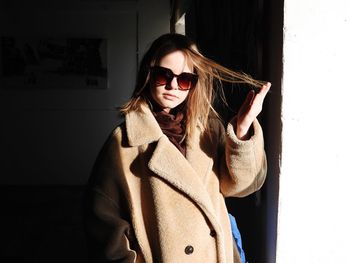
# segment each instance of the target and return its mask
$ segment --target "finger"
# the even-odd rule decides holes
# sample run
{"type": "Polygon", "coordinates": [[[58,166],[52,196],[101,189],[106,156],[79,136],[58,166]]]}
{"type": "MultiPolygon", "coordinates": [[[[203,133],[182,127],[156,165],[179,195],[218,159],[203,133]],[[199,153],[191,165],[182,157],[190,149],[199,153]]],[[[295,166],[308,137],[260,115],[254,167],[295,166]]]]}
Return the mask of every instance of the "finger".
{"type": "Polygon", "coordinates": [[[241,110],[245,113],[252,104],[254,100],[255,95],[255,91],[254,90],[250,90],[242,106],[241,105],[241,110]]]}
{"type": "Polygon", "coordinates": [[[271,86],[271,84],[272,83],[268,82],[264,85],[263,85],[258,94],[263,95],[264,98],[269,91],[271,86]]]}
{"type": "Polygon", "coordinates": [[[251,90],[248,95],[249,95],[251,96],[247,96],[247,100],[249,100],[249,106],[251,106],[253,102],[256,95],[255,91],[253,90],[251,90]]]}
{"type": "Polygon", "coordinates": [[[259,92],[254,98],[254,100],[253,100],[251,105],[254,104],[260,104],[262,107],[263,102],[265,98],[265,97],[269,91],[271,86],[271,83],[269,82],[262,86],[262,87],[259,92]]]}

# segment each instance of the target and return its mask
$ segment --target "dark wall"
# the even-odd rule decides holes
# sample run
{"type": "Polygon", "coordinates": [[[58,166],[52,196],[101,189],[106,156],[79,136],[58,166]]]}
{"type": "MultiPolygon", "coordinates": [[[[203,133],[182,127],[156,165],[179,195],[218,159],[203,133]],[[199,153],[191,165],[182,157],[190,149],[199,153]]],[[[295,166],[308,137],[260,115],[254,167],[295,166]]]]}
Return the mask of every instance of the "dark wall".
{"type": "Polygon", "coordinates": [[[0,119],[2,126],[0,130],[0,158],[1,170],[0,184],[54,184],[77,185],[85,183],[97,152],[108,134],[114,126],[117,119],[115,107],[123,102],[131,95],[136,71],[136,4],[131,0],[127,6],[111,1],[102,5],[96,1],[62,0],[47,1],[39,0],[28,1],[22,0],[0,1],[0,119]],[[97,48],[94,43],[98,39],[104,39],[104,44],[97,48]],[[92,61],[102,63],[101,67],[92,66],[92,61]]]}
{"type": "MultiPolygon", "coordinates": [[[[169,23],[170,11],[168,2],[161,0],[131,0],[127,1],[43,0],[0,0],[0,208],[0,262],[86,262],[86,247],[83,229],[81,207],[84,188],[97,155],[108,135],[118,122],[115,106],[123,104],[131,96],[136,77],[137,61],[154,38],[169,31],[169,23]],[[100,89],[81,88],[72,81],[65,81],[61,87],[51,78],[48,86],[43,85],[39,88],[27,85],[11,87],[3,83],[1,37],[17,37],[21,39],[32,39],[50,37],[59,39],[74,38],[101,38],[107,40],[107,54],[108,74],[107,87],[100,89]]],[[[24,76],[17,77],[19,83],[24,76]]]]}
{"type": "Polygon", "coordinates": [[[81,211],[84,186],[20,186],[16,186],[0,186],[0,204],[1,208],[0,219],[1,246],[0,261],[5,263],[20,262],[52,263],[73,262],[87,262],[87,249],[83,227],[82,211],[81,211]]]}
{"type": "Polygon", "coordinates": [[[268,79],[272,84],[271,91],[265,102],[263,118],[263,125],[265,136],[265,148],[267,153],[268,163],[268,176],[265,183],[265,195],[263,205],[263,209],[265,214],[263,227],[264,235],[263,252],[264,262],[269,263],[276,262],[277,225],[278,207],[279,182],[281,150],[282,145],[281,138],[282,127],[281,108],[282,95],[281,94],[281,86],[283,63],[283,30],[284,8],[284,0],[264,0],[263,32],[264,32],[262,73],[265,79],[268,79]]]}

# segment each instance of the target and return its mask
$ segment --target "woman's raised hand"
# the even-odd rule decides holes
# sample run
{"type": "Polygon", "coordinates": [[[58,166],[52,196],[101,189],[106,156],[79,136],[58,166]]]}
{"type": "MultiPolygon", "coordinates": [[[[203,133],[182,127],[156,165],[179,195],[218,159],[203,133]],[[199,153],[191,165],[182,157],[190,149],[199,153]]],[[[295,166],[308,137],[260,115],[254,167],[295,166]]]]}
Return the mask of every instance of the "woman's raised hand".
{"type": "Polygon", "coordinates": [[[267,82],[269,83],[264,84],[258,93],[256,94],[254,90],[250,91],[247,96],[237,115],[236,132],[238,139],[244,140],[249,139],[250,135],[249,134],[249,129],[255,119],[259,114],[261,112],[263,103],[266,95],[271,87],[271,83],[267,82]]]}

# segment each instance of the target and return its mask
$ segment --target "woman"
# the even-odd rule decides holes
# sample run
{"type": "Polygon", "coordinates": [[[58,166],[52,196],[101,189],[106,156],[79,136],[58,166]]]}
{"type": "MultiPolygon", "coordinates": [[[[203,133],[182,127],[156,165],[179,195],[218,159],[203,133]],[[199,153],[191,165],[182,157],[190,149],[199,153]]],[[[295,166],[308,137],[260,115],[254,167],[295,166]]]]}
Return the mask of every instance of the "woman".
{"type": "Polygon", "coordinates": [[[90,261],[100,262],[240,262],[239,254],[231,234],[230,221],[224,198],[230,196],[242,197],[257,191],[263,184],[266,174],[266,161],[261,127],[256,119],[261,110],[264,98],[270,87],[270,83],[262,84],[244,75],[233,72],[202,56],[192,42],[186,36],[175,34],[166,34],[155,40],[142,60],[135,90],[130,101],[120,109],[125,121],[114,130],[101,151],[94,167],[89,183],[86,207],[86,227],[89,239],[90,261]],[[249,83],[261,89],[256,95],[253,90],[249,93],[237,116],[230,121],[225,131],[216,112],[211,105],[214,95],[213,80],[249,83]]]}

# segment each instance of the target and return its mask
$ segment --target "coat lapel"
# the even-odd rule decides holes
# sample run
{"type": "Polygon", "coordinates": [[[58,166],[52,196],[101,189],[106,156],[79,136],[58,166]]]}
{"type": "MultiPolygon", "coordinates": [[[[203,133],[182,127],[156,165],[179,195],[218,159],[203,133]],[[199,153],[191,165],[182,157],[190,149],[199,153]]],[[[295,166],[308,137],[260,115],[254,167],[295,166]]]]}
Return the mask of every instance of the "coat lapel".
{"type": "Polygon", "coordinates": [[[142,106],[141,111],[134,111],[130,112],[125,116],[126,124],[127,135],[130,146],[138,146],[151,143],[157,141],[160,137],[164,135],[155,118],[150,110],[147,106],[142,106]]]}
{"type": "MultiPolygon", "coordinates": [[[[213,164],[213,159],[209,157],[204,149],[204,145],[201,145],[200,138],[201,140],[201,133],[199,128],[198,127],[195,131],[191,141],[187,141],[186,152],[186,158],[203,183],[205,185],[206,185],[208,176],[211,172],[213,164]]],[[[210,143],[207,140],[206,143],[210,143]]]]}
{"type": "MultiPolygon", "coordinates": [[[[221,231],[216,219],[214,209],[208,193],[200,177],[188,161],[169,140],[165,135],[160,138],[153,154],[148,164],[149,169],[173,186],[185,195],[192,199],[202,210],[207,216],[216,230],[217,231],[221,231]]],[[[208,168],[208,162],[205,167],[208,168]]]]}

